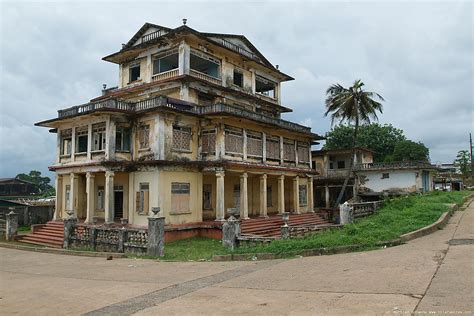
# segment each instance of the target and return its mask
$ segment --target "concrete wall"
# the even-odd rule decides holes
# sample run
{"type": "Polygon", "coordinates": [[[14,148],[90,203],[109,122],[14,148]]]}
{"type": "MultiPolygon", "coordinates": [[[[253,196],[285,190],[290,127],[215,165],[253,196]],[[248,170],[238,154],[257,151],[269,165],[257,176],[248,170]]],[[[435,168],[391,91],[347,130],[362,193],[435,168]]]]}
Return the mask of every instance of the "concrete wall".
{"type": "Polygon", "coordinates": [[[422,187],[417,185],[419,177],[421,182],[421,175],[418,171],[412,170],[389,170],[385,171],[365,171],[359,175],[363,175],[365,179],[361,185],[361,186],[366,187],[376,192],[389,191],[395,191],[416,192],[417,189],[422,187]],[[382,175],[385,173],[389,173],[389,178],[382,179],[382,175]]]}

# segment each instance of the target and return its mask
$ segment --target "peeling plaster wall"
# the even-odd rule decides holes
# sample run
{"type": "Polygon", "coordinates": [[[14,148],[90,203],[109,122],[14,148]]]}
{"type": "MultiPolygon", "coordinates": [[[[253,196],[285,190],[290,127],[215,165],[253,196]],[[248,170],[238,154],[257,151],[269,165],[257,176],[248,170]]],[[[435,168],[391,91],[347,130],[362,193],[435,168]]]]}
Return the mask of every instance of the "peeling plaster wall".
{"type": "Polygon", "coordinates": [[[421,173],[417,178],[418,171],[412,170],[388,170],[384,171],[367,171],[361,172],[358,174],[366,176],[365,184],[361,185],[376,192],[389,191],[393,191],[416,192],[417,189],[422,187],[417,185],[419,177],[421,180],[421,173]],[[382,179],[382,173],[389,173],[389,178],[382,179]]]}

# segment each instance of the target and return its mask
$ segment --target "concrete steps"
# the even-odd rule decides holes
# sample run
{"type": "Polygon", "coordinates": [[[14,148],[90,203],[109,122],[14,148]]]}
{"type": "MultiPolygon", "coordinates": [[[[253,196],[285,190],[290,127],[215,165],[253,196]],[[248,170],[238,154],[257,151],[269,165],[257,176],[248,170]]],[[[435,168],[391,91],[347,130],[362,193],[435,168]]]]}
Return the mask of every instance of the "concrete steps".
{"type": "Polygon", "coordinates": [[[25,243],[39,245],[56,248],[62,248],[63,244],[64,236],[64,225],[62,221],[54,222],[56,221],[49,221],[46,225],[36,228],[34,232],[20,237],[19,241],[25,243]]]}
{"type": "MultiPolygon", "coordinates": [[[[266,218],[254,218],[242,221],[241,226],[241,233],[248,235],[255,235],[265,237],[280,237],[281,233],[281,226],[284,224],[281,215],[277,215],[266,218]]],[[[307,213],[303,214],[290,214],[289,225],[292,226],[300,226],[313,225],[324,226],[331,225],[331,223],[324,219],[320,215],[313,213],[307,213]]]]}

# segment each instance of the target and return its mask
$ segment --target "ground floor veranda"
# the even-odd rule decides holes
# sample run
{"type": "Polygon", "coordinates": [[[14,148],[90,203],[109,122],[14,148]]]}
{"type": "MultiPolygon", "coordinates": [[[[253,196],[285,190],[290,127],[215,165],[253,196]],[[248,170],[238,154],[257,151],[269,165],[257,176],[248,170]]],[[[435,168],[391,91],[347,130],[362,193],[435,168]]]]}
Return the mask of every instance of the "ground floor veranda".
{"type": "Polygon", "coordinates": [[[228,217],[227,210],[231,208],[237,208],[242,219],[253,217],[265,217],[285,212],[298,213],[312,212],[314,208],[313,176],[305,173],[277,171],[273,172],[234,170],[226,170],[222,168],[214,168],[202,171],[176,170],[163,168],[129,172],[104,170],[72,170],[57,172],[56,181],[57,198],[54,219],[59,220],[68,217],[68,212],[85,223],[104,222],[109,224],[120,221],[133,225],[146,226],[148,217],[153,207],[159,207],[162,215],[166,220],[166,224],[177,225],[207,221],[222,221],[228,217]]]}

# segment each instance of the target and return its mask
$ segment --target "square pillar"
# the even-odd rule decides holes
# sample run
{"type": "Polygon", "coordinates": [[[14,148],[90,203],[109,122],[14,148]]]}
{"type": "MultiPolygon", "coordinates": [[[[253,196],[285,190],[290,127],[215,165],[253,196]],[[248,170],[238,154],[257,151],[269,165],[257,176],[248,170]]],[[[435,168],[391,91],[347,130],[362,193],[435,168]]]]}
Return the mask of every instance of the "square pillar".
{"type": "Polygon", "coordinates": [[[307,199],[308,203],[308,212],[314,212],[314,203],[313,184],[313,178],[312,176],[308,176],[308,195],[307,199]]]}
{"type": "Polygon", "coordinates": [[[56,174],[55,184],[56,192],[55,207],[55,211],[52,219],[56,221],[61,219],[62,208],[63,188],[63,177],[64,176],[56,174]]]}
{"type": "Polygon", "coordinates": [[[281,214],[285,212],[285,198],[284,196],[285,192],[284,185],[285,177],[284,175],[280,175],[278,178],[278,213],[281,214]]]}
{"type": "Polygon", "coordinates": [[[325,206],[326,208],[330,208],[331,207],[330,204],[330,193],[328,185],[326,185],[325,188],[325,206]]]}
{"type": "Polygon", "coordinates": [[[69,195],[70,203],[69,208],[72,212],[74,218],[77,218],[77,201],[78,179],[78,175],[74,173],[71,173],[70,176],[70,197],[69,195]]]}
{"type": "Polygon", "coordinates": [[[248,196],[247,181],[248,177],[247,173],[243,173],[240,177],[240,218],[243,219],[248,219],[248,196]]]}
{"type": "Polygon", "coordinates": [[[105,201],[104,205],[105,211],[105,224],[109,224],[113,223],[114,213],[114,172],[110,171],[106,171],[105,176],[105,201]]]}
{"type": "Polygon", "coordinates": [[[297,175],[293,180],[293,184],[294,204],[294,211],[296,214],[300,214],[299,205],[299,178],[297,175]]]}
{"type": "Polygon", "coordinates": [[[216,221],[223,221],[225,220],[224,199],[224,176],[225,174],[223,170],[221,171],[217,171],[216,174],[216,221]]]}
{"type": "Polygon", "coordinates": [[[86,176],[86,195],[87,199],[86,204],[86,216],[85,223],[88,224],[92,223],[93,221],[94,212],[95,208],[95,175],[87,171],[86,176]]]}
{"type": "Polygon", "coordinates": [[[267,214],[267,176],[268,175],[264,174],[260,177],[260,217],[268,217],[267,214]]]}

